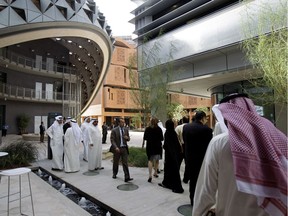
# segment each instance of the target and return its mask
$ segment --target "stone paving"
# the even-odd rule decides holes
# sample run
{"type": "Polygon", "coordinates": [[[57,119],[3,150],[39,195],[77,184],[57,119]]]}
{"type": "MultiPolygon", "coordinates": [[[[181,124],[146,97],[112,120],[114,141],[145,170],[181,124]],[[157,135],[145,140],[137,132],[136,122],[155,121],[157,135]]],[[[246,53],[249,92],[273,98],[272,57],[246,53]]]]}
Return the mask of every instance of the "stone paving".
{"type": "MultiPolygon", "coordinates": [[[[39,157],[37,161],[32,164],[31,168],[41,167],[57,177],[74,186],[85,193],[119,212],[123,215],[132,216],[140,216],[145,215],[156,216],[160,215],[171,216],[183,215],[178,212],[178,207],[189,204],[189,186],[183,183],[184,193],[180,194],[174,193],[170,190],[159,187],[158,185],[163,179],[163,171],[158,178],[153,178],[152,183],[147,183],[148,175],[148,168],[141,168],[129,167],[130,173],[134,180],[130,183],[125,183],[122,167],[119,167],[119,171],[117,179],[112,179],[112,163],[110,158],[103,159],[102,164],[105,170],[101,170],[94,175],[84,175],[87,170],[87,162],[81,160],[81,170],[76,173],[55,172],[51,170],[51,160],[47,160],[47,142],[41,143],[37,141],[33,141],[39,150],[39,157]],[[122,185],[128,185],[137,186],[138,189],[131,191],[123,191],[116,188],[122,185]]],[[[90,214],[45,182],[34,173],[30,174],[32,184],[32,188],[35,212],[36,216],[53,216],[58,215],[69,216],[90,215],[90,214]]],[[[130,131],[131,139],[129,146],[142,146],[143,132],[136,132],[130,131]]],[[[29,198],[25,198],[22,206],[24,214],[32,215],[29,198]]],[[[3,176],[0,185],[0,196],[7,194],[7,178],[3,176]]],[[[17,135],[9,135],[2,138],[2,145],[18,139],[22,139],[22,137],[17,135]]],[[[0,215],[8,215],[4,212],[7,208],[7,199],[0,199],[0,215]]],[[[9,215],[19,215],[18,202],[13,202],[12,210],[9,215]]],[[[110,130],[107,139],[107,144],[102,144],[103,152],[109,151],[110,143],[110,130]]],[[[24,183],[24,192],[28,190],[27,185],[27,179],[24,175],[23,179],[24,183]]],[[[18,178],[12,179],[13,188],[17,186],[18,178]]],[[[191,209],[187,211],[186,215],[191,215],[191,209]]],[[[183,163],[181,169],[181,176],[183,176],[183,163]]]]}

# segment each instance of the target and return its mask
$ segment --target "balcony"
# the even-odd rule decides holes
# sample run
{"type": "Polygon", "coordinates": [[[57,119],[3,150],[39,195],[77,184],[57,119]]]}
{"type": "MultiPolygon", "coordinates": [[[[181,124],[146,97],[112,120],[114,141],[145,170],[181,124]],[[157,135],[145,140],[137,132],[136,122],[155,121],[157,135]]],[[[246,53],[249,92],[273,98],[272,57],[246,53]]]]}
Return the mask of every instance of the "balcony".
{"type": "Polygon", "coordinates": [[[4,50],[2,50],[2,53],[0,50],[0,63],[1,63],[7,67],[16,68],[21,71],[25,70],[25,72],[30,73],[36,73],[41,76],[41,75],[45,76],[62,78],[64,75],[64,78],[69,79],[75,80],[77,70],[75,68],[52,63],[50,63],[43,61],[37,61],[34,59],[19,55],[15,53],[4,50]]]}
{"type": "Polygon", "coordinates": [[[26,88],[7,84],[3,83],[0,82],[0,99],[9,100],[15,100],[20,101],[48,103],[64,104],[68,104],[72,106],[74,106],[78,104],[80,100],[79,95],[77,98],[77,95],[73,94],[65,94],[61,92],[51,91],[37,91],[34,89],[26,88]]]}

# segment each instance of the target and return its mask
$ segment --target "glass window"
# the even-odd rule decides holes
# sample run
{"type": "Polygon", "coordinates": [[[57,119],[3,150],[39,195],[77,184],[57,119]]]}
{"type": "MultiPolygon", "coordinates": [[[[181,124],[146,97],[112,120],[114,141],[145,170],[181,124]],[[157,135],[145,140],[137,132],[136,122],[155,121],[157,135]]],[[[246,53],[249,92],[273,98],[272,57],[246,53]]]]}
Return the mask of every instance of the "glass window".
{"type": "Polygon", "coordinates": [[[216,96],[216,103],[219,103],[221,99],[222,99],[226,96],[232,93],[247,93],[249,96],[253,101],[255,105],[256,110],[258,113],[260,115],[271,121],[273,123],[275,123],[275,110],[274,103],[271,103],[274,93],[273,95],[273,90],[267,87],[259,87],[252,83],[248,81],[243,81],[239,82],[231,83],[220,86],[218,86],[212,89],[212,96],[216,96]]]}

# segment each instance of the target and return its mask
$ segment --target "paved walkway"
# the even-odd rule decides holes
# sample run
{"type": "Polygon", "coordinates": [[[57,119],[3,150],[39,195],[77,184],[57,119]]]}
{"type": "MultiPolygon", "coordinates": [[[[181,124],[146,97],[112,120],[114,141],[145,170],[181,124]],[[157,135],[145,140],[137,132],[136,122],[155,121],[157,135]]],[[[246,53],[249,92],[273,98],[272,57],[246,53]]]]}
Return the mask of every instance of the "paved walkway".
{"type": "MultiPolygon", "coordinates": [[[[101,162],[105,170],[98,171],[98,174],[91,176],[84,175],[87,171],[87,162],[81,161],[81,170],[76,173],[55,172],[51,170],[51,160],[47,160],[47,143],[42,143],[34,142],[38,146],[39,152],[39,158],[36,162],[32,164],[32,168],[40,167],[46,170],[82,191],[124,215],[131,216],[159,216],[163,215],[168,216],[173,216],[182,215],[177,210],[179,206],[185,205],[189,204],[189,188],[187,184],[183,184],[184,194],[178,194],[174,193],[170,190],[159,187],[158,185],[163,179],[163,171],[157,179],[153,178],[152,183],[147,183],[148,175],[148,168],[140,168],[130,167],[130,173],[134,180],[129,185],[138,186],[138,189],[131,191],[123,191],[116,188],[121,185],[128,185],[124,181],[123,167],[119,167],[118,179],[112,179],[112,164],[111,159],[106,159],[101,162]]],[[[64,216],[68,216],[91,215],[41,179],[36,174],[32,173],[31,178],[32,185],[35,215],[40,216],[53,216],[57,215],[64,216]]],[[[131,137],[130,146],[141,146],[142,142],[143,132],[135,132],[131,131],[131,137]]],[[[7,177],[2,177],[0,188],[0,197],[7,192],[7,177]]],[[[25,198],[22,206],[24,214],[32,215],[29,203],[29,199],[25,198]]],[[[8,143],[14,140],[21,139],[21,136],[13,135],[9,135],[2,139],[3,144],[8,143]]],[[[7,215],[3,212],[6,208],[6,199],[0,199],[0,215],[7,215]]],[[[102,145],[104,152],[110,147],[110,131],[107,138],[107,144],[102,145]]],[[[19,207],[13,207],[11,215],[19,215],[19,207]]],[[[16,187],[17,179],[12,179],[12,184],[16,187]]],[[[180,173],[183,177],[183,166],[180,173]]],[[[23,177],[24,183],[28,180],[23,177]]],[[[11,203],[15,206],[17,202],[11,203]]],[[[26,186],[23,191],[27,190],[26,186]]]]}

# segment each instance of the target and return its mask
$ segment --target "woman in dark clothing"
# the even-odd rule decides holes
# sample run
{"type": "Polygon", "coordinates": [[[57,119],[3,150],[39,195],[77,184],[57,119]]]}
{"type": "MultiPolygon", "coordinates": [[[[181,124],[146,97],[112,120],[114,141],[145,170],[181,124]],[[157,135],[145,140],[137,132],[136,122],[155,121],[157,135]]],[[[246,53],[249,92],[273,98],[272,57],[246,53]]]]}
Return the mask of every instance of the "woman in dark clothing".
{"type": "Polygon", "coordinates": [[[178,193],[183,193],[184,191],[181,183],[181,179],[179,171],[179,161],[181,153],[181,146],[180,146],[178,138],[174,128],[174,122],[171,120],[167,120],[165,124],[166,128],[166,131],[164,137],[165,162],[164,163],[164,177],[163,182],[158,184],[160,186],[171,189],[173,192],[178,193]]]}
{"type": "Polygon", "coordinates": [[[154,167],[154,172],[153,176],[157,178],[158,176],[157,172],[159,164],[159,160],[162,159],[162,146],[163,136],[162,129],[157,125],[158,121],[158,119],[156,118],[152,118],[150,122],[150,126],[145,129],[143,140],[142,148],[144,147],[145,141],[146,139],[146,152],[148,159],[148,163],[149,175],[148,182],[152,182],[152,170],[154,167]]]}

